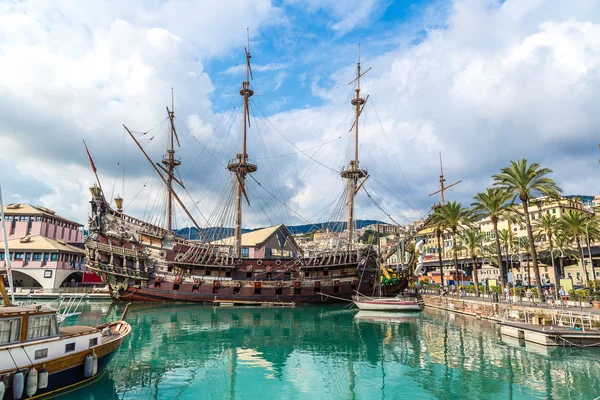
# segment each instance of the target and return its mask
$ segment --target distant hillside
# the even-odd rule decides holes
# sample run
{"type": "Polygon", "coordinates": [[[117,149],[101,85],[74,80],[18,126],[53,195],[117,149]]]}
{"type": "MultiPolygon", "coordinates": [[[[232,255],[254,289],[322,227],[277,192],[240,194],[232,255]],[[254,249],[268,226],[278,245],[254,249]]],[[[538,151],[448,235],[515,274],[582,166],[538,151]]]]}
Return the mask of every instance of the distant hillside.
{"type": "MultiPolygon", "coordinates": [[[[235,232],[235,228],[216,228],[214,227],[201,229],[204,235],[200,235],[199,230],[194,227],[189,228],[183,228],[175,231],[178,235],[195,240],[205,240],[204,237],[208,238],[208,241],[212,241],[227,237],[233,236],[235,232]]],[[[341,232],[346,230],[347,222],[337,222],[333,223],[321,223],[290,226],[286,226],[292,234],[304,234],[319,230],[323,227],[329,228],[332,232],[341,232]]],[[[374,220],[357,220],[356,223],[357,228],[360,229],[366,226],[376,224],[378,221],[374,220]]],[[[258,228],[256,229],[242,229],[243,234],[244,233],[263,228],[258,228]]],[[[379,221],[381,224],[388,224],[379,221]]]]}

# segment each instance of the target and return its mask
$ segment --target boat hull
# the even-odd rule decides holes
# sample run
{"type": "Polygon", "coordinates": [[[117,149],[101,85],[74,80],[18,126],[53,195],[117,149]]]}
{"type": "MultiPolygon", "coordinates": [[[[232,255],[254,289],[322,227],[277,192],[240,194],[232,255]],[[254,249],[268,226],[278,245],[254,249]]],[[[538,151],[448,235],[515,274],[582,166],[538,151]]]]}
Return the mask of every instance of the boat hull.
{"type": "Polygon", "coordinates": [[[398,312],[413,311],[421,311],[421,305],[416,301],[391,301],[395,299],[391,299],[389,301],[377,299],[378,300],[355,300],[354,303],[360,310],[373,311],[394,311],[398,312]]]}
{"type": "MultiPolygon", "coordinates": [[[[45,389],[40,389],[31,397],[27,397],[24,392],[21,399],[30,399],[43,398],[48,395],[63,392],[70,389],[74,390],[87,383],[92,383],[100,377],[105,370],[109,363],[116,353],[114,350],[113,352],[98,358],[98,373],[94,376],[90,378],[85,378],[84,373],[83,364],[78,365],[70,368],[61,370],[48,376],[48,387],[45,389]]],[[[15,400],[12,392],[12,388],[7,388],[7,389],[4,399],[15,400]]]]}
{"type": "MultiPolygon", "coordinates": [[[[196,292],[180,290],[171,290],[159,288],[143,287],[130,287],[118,291],[118,294],[113,291],[114,300],[129,302],[173,302],[210,303],[259,304],[268,303],[311,304],[328,302],[327,303],[351,301],[357,290],[361,292],[368,292],[372,289],[368,282],[352,289],[351,285],[343,285],[336,291],[334,287],[322,286],[316,294],[313,287],[303,287],[300,294],[294,294],[294,288],[284,287],[281,294],[277,294],[275,288],[261,288],[261,294],[255,294],[253,288],[245,288],[237,294],[233,292],[233,288],[219,288],[219,293],[213,293],[211,288],[196,292]]],[[[393,296],[400,291],[399,284],[386,287],[386,293],[393,296]]]]}

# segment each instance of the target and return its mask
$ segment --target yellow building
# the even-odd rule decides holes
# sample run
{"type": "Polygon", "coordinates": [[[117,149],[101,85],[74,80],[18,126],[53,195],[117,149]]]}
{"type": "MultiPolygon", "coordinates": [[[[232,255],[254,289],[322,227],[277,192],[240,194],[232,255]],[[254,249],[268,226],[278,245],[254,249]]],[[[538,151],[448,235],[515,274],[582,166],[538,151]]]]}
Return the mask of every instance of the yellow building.
{"type": "MultiPolygon", "coordinates": [[[[591,208],[585,207],[580,200],[569,198],[553,199],[546,197],[540,197],[530,201],[529,208],[529,214],[532,225],[545,214],[554,215],[557,219],[570,210],[593,214],[591,208]]],[[[419,236],[427,239],[424,248],[424,257],[425,265],[431,268],[438,266],[438,247],[436,234],[434,228],[428,227],[418,232],[419,236]]],[[[515,238],[527,237],[527,231],[524,223],[511,223],[505,219],[501,219],[498,223],[498,231],[504,230],[511,230],[515,238]]],[[[475,224],[487,237],[484,246],[492,246],[496,243],[491,218],[483,218],[475,224]]],[[[441,239],[442,260],[445,265],[452,262],[452,238],[450,233],[444,232],[441,239]]],[[[555,278],[553,268],[540,262],[539,264],[542,283],[553,282],[555,278]]],[[[513,263],[515,279],[526,282],[528,274],[525,261],[521,267],[517,263],[513,263]]],[[[457,253],[458,262],[461,269],[465,264],[472,269],[472,262],[466,249],[461,249],[457,253]]],[[[538,249],[547,249],[548,243],[545,233],[536,236],[536,245],[538,249]]],[[[489,262],[491,256],[490,254],[478,258],[478,264],[481,268],[483,261],[489,262]]],[[[502,261],[510,268],[510,257],[506,261],[506,254],[503,248],[502,261]]],[[[518,247],[511,252],[518,255],[523,252],[518,247]]],[[[531,270],[531,279],[532,285],[536,280],[531,270]]],[[[460,249],[462,240],[458,236],[457,241],[460,249]]],[[[491,278],[494,273],[490,270],[487,277],[491,278]]],[[[590,277],[592,275],[591,268],[587,268],[590,277]]],[[[598,279],[600,277],[600,268],[597,268],[598,279]]],[[[522,205],[517,205],[521,210],[521,215],[523,215],[522,205]]],[[[513,257],[515,262],[517,257],[513,257]]]]}

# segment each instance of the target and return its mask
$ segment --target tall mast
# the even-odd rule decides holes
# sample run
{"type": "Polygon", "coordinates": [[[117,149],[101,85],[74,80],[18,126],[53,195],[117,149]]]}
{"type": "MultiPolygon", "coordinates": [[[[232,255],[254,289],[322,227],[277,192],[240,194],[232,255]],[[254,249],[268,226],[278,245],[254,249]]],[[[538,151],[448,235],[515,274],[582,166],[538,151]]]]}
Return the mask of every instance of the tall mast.
{"type": "Polygon", "coordinates": [[[171,110],[167,109],[168,116],[170,120],[171,130],[170,128],[169,147],[167,153],[163,157],[162,163],[165,164],[167,176],[167,229],[171,232],[173,228],[172,223],[172,211],[173,189],[172,184],[174,176],[173,176],[175,168],[181,164],[180,160],[175,158],[174,141],[176,138],[179,147],[179,142],[174,124],[175,120],[174,105],[174,100],[173,87],[172,89],[172,106],[171,110]]]}
{"type": "Polygon", "coordinates": [[[348,169],[343,168],[340,174],[343,178],[348,180],[347,186],[348,194],[348,245],[347,243],[348,250],[352,250],[352,245],[354,233],[354,198],[357,192],[357,186],[359,179],[366,178],[368,174],[366,170],[360,168],[358,153],[359,146],[358,142],[359,138],[359,117],[366,103],[367,99],[360,97],[360,77],[370,70],[370,69],[361,74],[360,55],[360,45],[359,43],[357,70],[357,78],[348,84],[356,83],[355,95],[350,102],[355,108],[355,120],[352,128],[354,128],[354,159],[350,161],[348,169]]]}
{"type": "Polygon", "coordinates": [[[445,180],[443,172],[443,166],[442,162],[441,151],[439,152],[440,166],[440,175],[439,179],[440,185],[441,199],[441,203],[442,207],[445,203],[444,192],[445,191],[444,184],[445,180]]]}
{"type": "MultiPolygon", "coordinates": [[[[441,151],[439,152],[440,166],[440,174],[439,178],[440,188],[439,190],[428,195],[432,196],[439,193],[441,194],[441,201],[439,204],[439,206],[443,206],[445,203],[445,191],[450,188],[462,182],[462,180],[460,180],[450,185],[446,186],[445,186],[444,182],[446,181],[444,176],[442,160],[441,151]]],[[[438,205],[434,205],[434,207],[437,207],[438,205]]]]}
{"type": "Polygon", "coordinates": [[[234,253],[234,257],[241,257],[242,253],[242,245],[241,241],[242,231],[242,197],[246,198],[246,203],[250,204],[246,192],[245,187],[246,175],[257,170],[257,166],[248,161],[247,146],[247,128],[250,124],[248,101],[250,97],[255,93],[250,88],[250,78],[252,78],[249,33],[248,34],[248,46],[245,50],[246,62],[245,75],[245,80],[239,93],[243,98],[244,105],[243,112],[242,143],[242,152],[236,156],[236,159],[230,161],[227,168],[235,174],[237,187],[236,208],[235,245],[234,253]]]}

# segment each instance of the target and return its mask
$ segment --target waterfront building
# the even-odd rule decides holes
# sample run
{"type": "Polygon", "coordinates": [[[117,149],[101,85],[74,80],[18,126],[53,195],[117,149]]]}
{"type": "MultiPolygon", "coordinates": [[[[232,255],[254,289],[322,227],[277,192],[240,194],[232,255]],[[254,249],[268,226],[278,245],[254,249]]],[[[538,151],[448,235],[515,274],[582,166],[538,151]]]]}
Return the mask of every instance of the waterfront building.
{"type": "MultiPolygon", "coordinates": [[[[4,206],[5,221],[7,232],[8,246],[10,251],[13,280],[17,287],[52,289],[65,285],[85,283],[101,283],[100,277],[94,273],[86,271],[84,264],[85,253],[83,249],[83,225],[57,215],[54,211],[44,207],[17,203],[4,206]]],[[[3,269],[6,264],[5,255],[2,251],[0,255],[0,265],[3,269]]],[[[3,234],[0,229],[0,240],[3,240],[3,234]]]]}
{"type": "MultiPolygon", "coordinates": [[[[555,215],[557,219],[569,211],[579,211],[592,215],[597,208],[591,208],[595,204],[600,204],[600,194],[594,202],[583,203],[580,196],[566,196],[559,199],[544,197],[535,198],[530,201],[529,208],[530,219],[533,224],[545,214],[555,215]]],[[[424,253],[424,264],[430,270],[438,268],[439,262],[437,237],[435,231],[432,227],[426,227],[418,232],[419,236],[425,240],[424,253]]],[[[528,274],[526,257],[526,249],[517,245],[507,259],[504,248],[502,256],[505,272],[510,270],[511,257],[513,257],[513,270],[516,279],[526,282],[528,274]],[[520,265],[517,259],[524,260],[520,265]]],[[[500,219],[498,223],[498,231],[505,229],[511,231],[518,242],[523,238],[527,238],[527,232],[525,224],[512,223],[505,219],[500,219]]],[[[495,238],[493,230],[493,224],[490,218],[484,218],[476,222],[476,227],[486,234],[486,241],[482,243],[484,247],[495,247],[495,238]]],[[[443,232],[441,239],[441,252],[444,265],[451,264],[453,255],[452,250],[452,238],[449,232],[443,232]]],[[[554,283],[555,276],[552,266],[539,262],[541,283],[554,283]]],[[[461,247],[457,253],[459,266],[465,269],[472,276],[472,261],[467,251],[461,247]]],[[[546,250],[549,246],[545,233],[541,232],[536,237],[536,245],[539,250],[546,250]]],[[[493,255],[487,254],[483,257],[478,257],[478,270],[482,268],[482,264],[489,261],[493,255]]],[[[487,277],[499,277],[499,268],[496,267],[498,275],[491,270],[485,272],[487,277]]],[[[600,265],[600,252],[597,260],[594,260],[594,266],[600,265]]],[[[531,271],[531,280],[532,284],[536,283],[536,278],[531,271]]],[[[592,276],[592,269],[588,267],[588,276],[592,276]]],[[[596,268],[598,277],[600,278],[600,268],[596,268]]],[[[456,240],[460,243],[460,237],[456,240]]],[[[584,253],[587,255],[587,248],[584,253]]],[[[599,246],[596,251],[600,251],[599,246]]],[[[484,279],[480,275],[480,280],[484,279]]]]}

